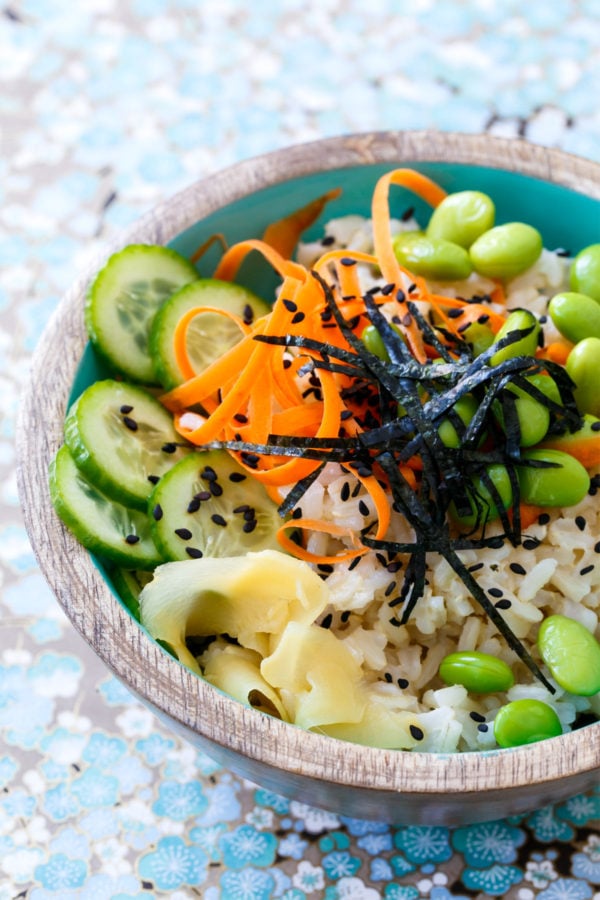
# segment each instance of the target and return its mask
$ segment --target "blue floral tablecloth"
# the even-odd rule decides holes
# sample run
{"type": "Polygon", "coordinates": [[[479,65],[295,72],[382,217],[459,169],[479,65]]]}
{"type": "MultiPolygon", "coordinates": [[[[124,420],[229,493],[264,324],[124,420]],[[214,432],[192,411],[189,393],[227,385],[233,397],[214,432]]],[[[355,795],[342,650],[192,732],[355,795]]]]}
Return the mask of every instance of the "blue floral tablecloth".
{"type": "Polygon", "coordinates": [[[345,818],[285,800],[240,779],[174,737],[107,673],[66,621],[37,568],[20,515],[15,483],[14,420],[30,357],[50,313],[76,273],[119,230],[164,197],[227,164],[291,143],[354,130],[430,128],[520,136],[600,160],[600,0],[368,0],[257,0],[250,4],[234,0],[3,0],[0,13],[0,900],[146,900],[150,898],[225,900],[342,900],[408,900],[509,895],[520,900],[586,900],[600,897],[600,790],[513,820],[451,830],[440,827],[397,827],[345,818]]]}

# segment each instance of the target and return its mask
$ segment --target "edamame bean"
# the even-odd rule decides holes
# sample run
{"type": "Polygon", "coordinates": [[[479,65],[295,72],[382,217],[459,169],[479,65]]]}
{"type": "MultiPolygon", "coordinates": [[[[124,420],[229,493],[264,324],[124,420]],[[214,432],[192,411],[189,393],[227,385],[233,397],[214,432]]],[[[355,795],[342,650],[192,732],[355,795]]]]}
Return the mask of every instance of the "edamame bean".
{"type": "Polygon", "coordinates": [[[486,350],[494,343],[495,337],[493,333],[489,327],[474,321],[462,334],[462,339],[471,345],[473,357],[477,357],[486,350]]]}
{"type": "Polygon", "coordinates": [[[527,451],[522,454],[522,460],[552,463],[553,467],[536,467],[517,465],[517,472],[522,502],[545,507],[566,507],[578,504],[586,495],[590,486],[590,476],[582,464],[574,457],[563,451],[545,448],[527,451]]]}
{"type": "Polygon", "coordinates": [[[495,366],[509,359],[519,356],[534,356],[537,349],[540,326],[538,321],[534,314],[527,310],[519,309],[510,313],[501,329],[497,332],[495,342],[498,343],[514,331],[529,330],[528,334],[496,352],[490,359],[490,365],[495,366]]]}
{"type": "Polygon", "coordinates": [[[500,659],[485,653],[477,651],[457,651],[445,657],[439,667],[439,674],[442,680],[448,685],[461,684],[469,691],[476,693],[488,693],[508,690],[514,683],[514,675],[507,663],[500,659]]]}
{"type": "Polygon", "coordinates": [[[511,702],[500,708],[494,720],[494,735],[499,746],[503,748],[507,748],[519,746],[562,735],[562,727],[559,719],[554,709],[542,701],[535,699],[519,699],[511,702]]]}
{"type": "Polygon", "coordinates": [[[581,459],[589,460],[588,466],[595,465],[598,458],[598,442],[600,423],[600,419],[590,414],[584,414],[582,427],[573,432],[548,436],[540,447],[558,450],[581,459]]]}
{"type": "Polygon", "coordinates": [[[393,241],[395,255],[401,265],[418,275],[440,281],[450,281],[466,279],[471,273],[473,268],[467,251],[459,245],[446,240],[408,232],[397,234],[393,241]]]}
{"type": "Polygon", "coordinates": [[[427,227],[427,235],[432,238],[440,238],[467,248],[482,234],[493,227],[495,218],[495,210],[494,203],[488,195],[477,191],[467,190],[450,194],[434,209],[427,227]]]}
{"type": "Polygon", "coordinates": [[[578,253],[571,266],[570,275],[570,285],[573,291],[585,294],[600,302],[600,243],[588,246],[578,253]]]}
{"type": "MultiPolygon", "coordinates": [[[[550,414],[547,408],[531,397],[524,390],[512,385],[505,389],[515,396],[515,410],[519,425],[520,435],[519,445],[525,447],[532,446],[539,443],[546,436],[550,423],[550,414]]],[[[505,431],[505,425],[503,407],[499,401],[495,401],[492,407],[495,417],[505,431]]]]}
{"type": "Polygon", "coordinates": [[[562,405],[562,400],[559,389],[554,379],[547,375],[539,373],[528,377],[526,379],[529,383],[540,391],[544,395],[557,404],[562,405]]]}
{"type": "Polygon", "coordinates": [[[508,280],[520,274],[532,266],[541,254],[543,246],[540,233],[532,226],[519,222],[514,222],[494,227],[483,234],[471,245],[469,253],[475,270],[486,277],[508,280]]]}
{"type": "MultiPolygon", "coordinates": [[[[477,410],[478,404],[475,398],[470,394],[465,394],[454,404],[453,409],[466,427],[469,424],[477,410]]],[[[450,419],[444,419],[441,423],[438,429],[439,436],[445,446],[451,448],[459,448],[461,445],[461,438],[457,431],[455,426],[450,419]]]]}
{"type": "Polygon", "coordinates": [[[600,338],[600,303],[587,295],[574,292],[564,292],[554,296],[550,302],[548,309],[550,315],[555,326],[567,340],[576,343],[590,337],[600,338]]]}
{"type": "Polygon", "coordinates": [[[571,351],[566,363],[567,372],[575,383],[576,387],[574,393],[576,401],[581,412],[600,417],[600,337],[587,337],[579,342],[571,351]]]}
{"type": "Polygon", "coordinates": [[[593,634],[582,624],[576,620],[556,613],[545,619],[539,629],[537,642],[540,653],[556,682],[565,690],[572,694],[582,696],[591,696],[600,691],[600,645],[593,634]]]}
{"type": "MultiPolygon", "coordinates": [[[[467,515],[459,515],[454,504],[451,504],[450,510],[452,515],[458,523],[470,528],[487,523],[497,518],[500,514],[497,505],[485,483],[484,477],[480,475],[471,479],[471,488],[469,492],[469,500],[472,512],[467,515]]],[[[512,488],[509,475],[506,467],[500,464],[492,464],[486,468],[486,474],[498,493],[503,509],[509,509],[512,504],[512,488]]]]}
{"type": "MultiPolygon", "coordinates": [[[[383,361],[390,362],[390,356],[380,333],[374,325],[368,325],[363,331],[361,335],[361,339],[367,350],[375,355],[383,361]]],[[[405,342],[404,335],[396,325],[392,323],[391,327],[402,341],[405,342]]]]}

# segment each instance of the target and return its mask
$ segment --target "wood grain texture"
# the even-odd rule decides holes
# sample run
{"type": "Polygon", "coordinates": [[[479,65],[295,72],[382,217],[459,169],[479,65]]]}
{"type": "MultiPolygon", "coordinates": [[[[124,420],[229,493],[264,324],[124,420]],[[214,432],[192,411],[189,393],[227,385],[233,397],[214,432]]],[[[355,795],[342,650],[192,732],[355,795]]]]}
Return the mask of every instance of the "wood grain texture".
{"type": "MultiPolygon", "coordinates": [[[[49,461],[63,440],[62,428],[69,392],[87,340],[83,320],[83,296],[90,277],[98,269],[99,259],[75,284],[57,308],[35,353],[29,385],[22,398],[18,428],[19,488],[26,525],[41,568],[72,623],[111,670],[170,727],[238,773],[280,793],[350,815],[396,822],[458,824],[514,814],[569,797],[600,782],[600,723],[549,741],[507,751],[445,755],[398,752],[362,747],[305,732],[242,706],[204,683],[152,643],[118,602],[89,556],[55,516],[46,484],[49,461]],[[30,427],[31,422],[44,422],[44,429],[30,427]]],[[[252,191],[315,172],[372,163],[401,164],[406,161],[447,161],[506,169],[546,180],[600,200],[600,166],[561,152],[519,142],[479,136],[419,132],[384,132],[341,137],[302,145],[239,164],[188,188],[143,218],[108,249],[112,251],[130,242],[165,243],[201,218],[252,191]]]]}

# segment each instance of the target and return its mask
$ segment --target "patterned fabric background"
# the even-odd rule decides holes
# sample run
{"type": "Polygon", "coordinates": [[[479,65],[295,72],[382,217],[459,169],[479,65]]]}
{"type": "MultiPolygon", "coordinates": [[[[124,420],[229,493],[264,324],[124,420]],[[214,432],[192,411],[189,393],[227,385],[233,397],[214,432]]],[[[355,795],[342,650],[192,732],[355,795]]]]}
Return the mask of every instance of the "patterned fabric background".
{"type": "Polygon", "coordinates": [[[15,486],[14,420],[30,356],[50,314],[79,269],[117,232],[164,197],[227,164],[292,143],[340,133],[373,129],[426,128],[520,136],[600,161],[600,0],[368,0],[255,0],[254,4],[233,0],[3,0],[0,13],[0,900],[146,900],[153,898],[224,900],[358,900],[506,896],[527,900],[586,900],[600,897],[600,790],[513,820],[451,830],[439,827],[397,827],[344,818],[285,800],[235,777],[172,736],[105,671],[65,620],[37,568],[22,523],[15,486]]]}

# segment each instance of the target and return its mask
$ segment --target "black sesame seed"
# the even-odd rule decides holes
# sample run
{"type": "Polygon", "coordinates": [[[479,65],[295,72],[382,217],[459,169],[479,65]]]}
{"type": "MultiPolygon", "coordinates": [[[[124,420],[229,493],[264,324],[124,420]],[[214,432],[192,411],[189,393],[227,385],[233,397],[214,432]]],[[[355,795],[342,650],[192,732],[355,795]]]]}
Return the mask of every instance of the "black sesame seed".
{"type": "Polygon", "coordinates": [[[327,564],[321,563],[323,564],[318,564],[317,567],[320,571],[324,573],[329,574],[333,573],[334,569],[333,565],[327,564]]]}
{"type": "Polygon", "coordinates": [[[600,553],[600,541],[594,545],[594,552],[596,553],[600,553]]]}
{"type": "Polygon", "coordinates": [[[195,497],[188,503],[187,510],[188,513],[194,513],[198,511],[202,502],[196,497],[195,497]]]}
{"type": "Polygon", "coordinates": [[[192,532],[186,528],[179,528],[174,530],[174,532],[177,536],[183,540],[190,540],[192,536],[192,532]]]}
{"type": "Polygon", "coordinates": [[[402,324],[406,327],[410,326],[412,322],[412,317],[408,312],[407,314],[403,316],[401,320],[402,324]]]}
{"type": "Polygon", "coordinates": [[[526,570],[521,564],[517,563],[511,563],[510,568],[513,573],[520,575],[526,575],[526,570]]]}
{"type": "Polygon", "coordinates": [[[395,574],[397,572],[401,569],[403,565],[402,561],[393,561],[388,563],[386,567],[387,571],[391,574],[395,574]]]}
{"type": "Polygon", "coordinates": [[[297,519],[302,517],[302,509],[299,507],[295,508],[292,513],[292,519],[297,519]]]}
{"type": "Polygon", "coordinates": [[[186,547],[185,550],[189,557],[195,559],[202,558],[203,554],[201,550],[197,548],[193,547],[186,547]]]}
{"type": "Polygon", "coordinates": [[[211,500],[210,499],[212,495],[211,495],[210,491],[200,491],[194,495],[194,499],[201,501],[211,500]]]}
{"type": "Polygon", "coordinates": [[[597,421],[592,423],[590,427],[592,431],[597,432],[595,431],[600,431],[600,421],[597,421]]]}
{"type": "Polygon", "coordinates": [[[365,516],[369,515],[369,508],[365,501],[361,499],[358,504],[358,508],[361,515],[365,516]]]}
{"type": "Polygon", "coordinates": [[[332,245],[335,241],[335,240],[334,236],[330,235],[325,235],[321,240],[321,245],[324,246],[328,246],[332,245]]]}
{"type": "Polygon", "coordinates": [[[257,524],[257,519],[252,519],[254,520],[245,521],[242,529],[244,533],[250,533],[256,528],[257,524]]]}
{"type": "Polygon", "coordinates": [[[488,732],[489,728],[488,724],[484,722],[485,723],[481,723],[477,726],[479,732],[484,733],[488,732]]]}
{"type": "Polygon", "coordinates": [[[488,592],[492,597],[499,598],[503,596],[503,592],[500,588],[491,587],[488,592]]]}
{"type": "Polygon", "coordinates": [[[588,574],[593,571],[595,567],[594,564],[589,564],[591,565],[586,566],[580,570],[580,576],[584,576],[588,574]]]}
{"type": "Polygon", "coordinates": [[[409,681],[406,679],[401,677],[397,679],[397,683],[398,687],[402,689],[406,689],[409,685],[409,681]]]}
{"type": "Polygon", "coordinates": [[[511,605],[511,601],[506,598],[500,600],[495,604],[495,608],[499,609],[500,610],[505,610],[510,608],[512,604],[511,605]]]}
{"type": "Polygon", "coordinates": [[[123,419],[123,422],[128,429],[134,432],[138,430],[138,425],[136,421],[131,417],[126,415],[123,419]]]}
{"type": "Polygon", "coordinates": [[[285,370],[289,368],[292,364],[291,360],[286,358],[283,361],[283,369],[285,370]]]}
{"type": "Polygon", "coordinates": [[[244,513],[248,512],[251,508],[248,504],[241,504],[233,509],[233,513],[244,513]]]}
{"type": "Polygon", "coordinates": [[[296,303],[293,301],[289,299],[283,299],[282,302],[286,309],[291,312],[296,312],[298,308],[296,303]]]}
{"type": "Polygon", "coordinates": [[[541,525],[545,525],[549,523],[551,518],[549,514],[547,513],[542,513],[538,518],[538,523],[541,525]]]}
{"type": "Polygon", "coordinates": [[[575,518],[575,523],[577,527],[580,531],[584,531],[586,527],[587,523],[585,517],[580,515],[579,515],[575,518]]]}
{"type": "Polygon", "coordinates": [[[147,475],[147,480],[151,483],[155,485],[159,482],[160,478],[159,476],[153,475],[147,475]]]}
{"type": "Polygon", "coordinates": [[[477,323],[480,324],[485,324],[488,322],[490,318],[489,314],[481,314],[477,319],[477,323]]]}
{"type": "Polygon", "coordinates": [[[385,590],[384,595],[387,597],[395,590],[396,584],[395,580],[389,583],[385,590]]]}
{"type": "Polygon", "coordinates": [[[341,613],[340,618],[341,623],[346,623],[351,615],[351,611],[349,610],[345,610],[341,613]]]}
{"type": "Polygon", "coordinates": [[[218,526],[224,527],[228,524],[225,519],[221,514],[216,513],[211,516],[211,521],[218,526]]]}
{"type": "Polygon", "coordinates": [[[413,293],[417,291],[417,285],[414,283],[412,283],[408,286],[407,291],[409,294],[413,293]]]}
{"type": "Polygon", "coordinates": [[[245,324],[250,324],[253,322],[254,314],[252,308],[249,304],[245,304],[243,312],[243,319],[245,324]]]}
{"type": "Polygon", "coordinates": [[[135,544],[139,542],[140,538],[138,535],[132,534],[128,534],[125,538],[126,543],[130,544],[131,545],[135,544]]]}
{"type": "Polygon", "coordinates": [[[210,495],[217,497],[223,495],[223,488],[216,482],[212,481],[209,483],[210,489],[210,495]]]}
{"type": "Polygon", "coordinates": [[[247,476],[246,474],[239,472],[232,472],[229,476],[229,480],[234,483],[242,482],[242,481],[246,480],[247,476]]]}
{"type": "Polygon", "coordinates": [[[399,289],[396,294],[396,299],[398,303],[404,303],[406,299],[406,295],[404,291],[401,289],[399,289]]]}
{"type": "Polygon", "coordinates": [[[424,733],[422,729],[415,725],[411,724],[409,729],[412,736],[415,740],[419,741],[424,738],[424,733]]]}
{"type": "Polygon", "coordinates": [[[357,469],[357,473],[360,477],[365,478],[372,476],[372,469],[365,465],[360,465],[357,469]]]}
{"type": "Polygon", "coordinates": [[[349,499],[350,495],[350,484],[346,481],[343,485],[340,492],[340,499],[345,502],[349,499]]]}
{"type": "Polygon", "coordinates": [[[291,321],[292,324],[297,324],[301,322],[305,319],[305,313],[301,311],[295,313],[292,318],[291,321]]]}
{"type": "MultiPolygon", "coordinates": [[[[360,562],[362,557],[360,556],[355,556],[351,561],[348,566],[348,571],[351,571],[358,566],[360,562]]],[[[599,550],[596,552],[600,552],[600,548],[599,550]]]]}
{"type": "Polygon", "coordinates": [[[127,415],[129,413],[133,410],[133,406],[131,405],[125,404],[120,407],[120,411],[123,415],[127,415]]]}
{"type": "Polygon", "coordinates": [[[243,517],[245,521],[253,521],[256,517],[256,513],[254,508],[247,506],[247,508],[243,510],[243,517]]]}
{"type": "Polygon", "coordinates": [[[385,672],[384,675],[385,681],[388,683],[392,683],[393,679],[393,677],[390,672],[385,672]]]}
{"type": "Polygon", "coordinates": [[[341,420],[344,421],[348,420],[348,419],[352,418],[353,413],[349,410],[343,410],[340,415],[341,420]]]}
{"type": "Polygon", "coordinates": [[[453,319],[461,317],[464,313],[464,308],[455,308],[449,310],[446,314],[449,318],[453,319]]]}
{"type": "Polygon", "coordinates": [[[548,317],[547,315],[541,315],[539,318],[539,324],[546,324],[548,317]]]}
{"type": "Polygon", "coordinates": [[[322,628],[329,629],[331,626],[333,619],[333,615],[329,612],[323,619],[320,624],[322,628]]]}
{"type": "Polygon", "coordinates": [[[381,293],[385,296],[389,296],[387,295],[391,294],[395,287],[395,284],[391,283],[388,283],[381,288],[381,293]]]}
{"type": "Polygon", "coordinates": [[[530,538],[523,541],[523,548],[529,551],[535,550],[539,547],[541,542],[535,538],[530,538]]]}
{"type": "Polygon", "coordinates": [[[217,480],[218,477],[217,474],[213,468],[207,465],[200,473],[200,477],[204,480],[211,481],[217,480]]]}
{"type": "Polygon", "coordinates": [[[479,562],[468,567],[468,571],[472,573],[477,571],[483,568],[485,563],[479,562]]]}
{"type": "Polygon", "coordinates": [[[346,267],[353,266],[356,264],[356,260],[350,257],[342,257],[340,260],[341,265],[346,266],[346,267]]]}
{"type": "Polygon", "coordinates": [[[485,716],[476,711],[471,711],[469,715],[472,720],[476,722],[485,722],[485,716]]]}
{"type": "Polygon", "coordinates": [[[175,453],[177,449],[177,447],[175,443],[171,442],[167,442],[162,446],[161,450],[166,453],[171,454],[175,453]]]}
{"type": "Polygon", "coordinates": [[[388,602],[388,607],[393,608],[397,606],[403,602],[404,598],[400,595],[388,602]]]}
{"type": "Polygon", "coordinates": [[[239,423],[244,424],[248,422],[248,420],[247,416],[241,413],[238,413],[233,416],[234,420],[238,422],[239,423]]]}
{"type": "Polygon", "coordinates": [[[153,509],[152,514],[155,521],[159,521],[161,520],[163,516],[163,512],[162,507],[158,504],[156,504],[153,509]]]}

